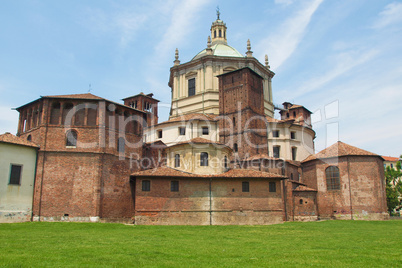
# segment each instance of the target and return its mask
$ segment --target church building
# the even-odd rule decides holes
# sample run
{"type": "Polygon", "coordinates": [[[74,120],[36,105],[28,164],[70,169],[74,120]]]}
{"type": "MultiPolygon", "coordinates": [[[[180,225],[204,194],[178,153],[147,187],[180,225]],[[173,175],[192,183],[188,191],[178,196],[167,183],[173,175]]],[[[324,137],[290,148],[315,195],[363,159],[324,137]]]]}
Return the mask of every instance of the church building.
{"type": "Polygon", "coordinates": [[[20,115],[17,136],[39,146],[33,195],[32,221],[72,221],[131,222],[138,224],[212,225],[247,224],[272,224],[287,221],[313,221],[323,219],[387,219],[383,157],[340,142],[314,155],[314,140],[316,135],[311,122],[311,112],[304,106],[285,102],[282,107],[274,107],[272,93],[272,80],[275,74],[270,68],[267,55],[263,65],[254,56],[248,39],[245,55],[229,45],[227,27],[219,15],[212,24],[206,46],[188,62],[181,64],[177,48],[168,84],[171,89],[171,107],[169,120],[158,122],[158,101],[153,94],[140,93],[123,99],[124,103],[118,103],[90,94],[45,96],[17,108],[20,115]],[[279,110],[280,119],[274,119],[275,110],[279,110]]]}

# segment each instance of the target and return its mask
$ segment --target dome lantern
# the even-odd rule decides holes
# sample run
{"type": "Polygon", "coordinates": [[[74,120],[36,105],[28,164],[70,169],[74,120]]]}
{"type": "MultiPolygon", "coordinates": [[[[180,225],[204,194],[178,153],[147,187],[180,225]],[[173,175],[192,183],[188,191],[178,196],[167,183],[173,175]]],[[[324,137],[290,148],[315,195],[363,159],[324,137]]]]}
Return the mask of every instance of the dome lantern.
{"type": "Polygon", "coordinates": [[[212,23],[211,30],[212,41],[212,45],[219,44],[227,44],[226,32],[227,28],[225,23],[220,19],[220,15],[219,8],[217,8],[217,20],[212,23]]]}

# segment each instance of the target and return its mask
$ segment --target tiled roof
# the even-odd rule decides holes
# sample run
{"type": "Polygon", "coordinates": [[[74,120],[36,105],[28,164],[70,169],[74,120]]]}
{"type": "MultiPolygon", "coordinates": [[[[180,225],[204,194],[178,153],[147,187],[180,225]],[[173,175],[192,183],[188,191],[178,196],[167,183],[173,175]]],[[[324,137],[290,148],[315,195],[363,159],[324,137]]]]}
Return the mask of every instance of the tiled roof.
{"type": "Polygon", "coordinates": [[[32,142],[26,140],[22,138],[16,136],[8,132],[7,132],[4,134],[0,135],[0,142],[7,143],[15,144],[25,146],[39,148],[39,146],[32,142]]]}
{"type": "Polygon", "coordinates": [[[290,182],[295,184],[302,185],[306,186],[306,184],[299,181],[293,180],[287,180],[290,182]]]}
{"type": "Polygon", "coordinates": [[[275,178],[286,179],[287,177],[285,176],[273,173],[266,172],[248,169],[232,169],[222,174],[214,175],[214,177],[218,177],[237,178],[275,178]]]}
{"type": "Polygon", "coordinates": [[[175,169],[168,167],[161,167],[159,168],[151,169],[143,171],[136,172],[130,175],[132,176],[139,177],[175,177],[198,178],[269,178],[286,179],[287,177],[277,174],[259,171],[247,169],[232,169],[224,173],[212,175],[203,175],[186,172],[175,169]]]}
{"type": "Polygon", "coordinates": [[[266,116],[267,121],[270,122],[279,122],[282,121],[268,116],[266,116]]]}
{"type": "Polygon", "coordinates": [[[153,97],[154,94],[153,93],[145,94],[142,92],[141,92],[138,94],[133,96],[127,97],[121,100],[124,100],[132,98],[139,96],[141,96],[152,99],[158,102],[160,102],[160,101],[154,98],[153,97]]]}
{"type": "Polygon", "coordinates": [[[300,167],[301,166],[301,162],[299,161],[290,160],[286,160],[286,162],[295,166],[300,167]]]}
{"type": "Polygon", "coordinates": [[[293,190],[293,191],[297,191],[312,192],[317,192],[317,190],[313,189],[303,185],[299,185],[298,187],[293,190]]]}
{"type": "Polygon", "coordinates": [[[200,120],[213,121],[217,121],[216,117],[220,116],[219,115],[211,114],[193,113],[189,114],[187,114],[180,116],[172,118],[169,120],[161,123],[161,124],[164,123],[176,122],[194,120],[200,120]]]}
{"type": "Polygon", "coordinates": [[[163,141],[159,140],[158,141],[148,142],[144,143],[147,145],[152,145],[156,144],[165,145],[166,147],[166,145],[163,141]]]}
{"type": "Polygon", "coordinates": [[[256,154],[258,155],[254,155],[244,160],[245,161],[250,161],[262,159],[278,160],[282,160],[283,159],[276,158],[269,156],[266,154],[256,154]]]}
{"type": "Polygon", "coordinates": [[[35,102],[38,101],[43,98],[63,99],[67,99],[96,100],[104,100],[111,103],[134,110],[138,111],[139,112],[144,113],[146,112],[131,107],[123,104],[99,97],[90,93],[87,93],[83,94],[79,94],[59,95],[52,95],[44,96],[40,98],[29,103],[23,105],[15,109],[18,111],[22,108],[35,102]]]}
{"type": "Polygon", "coordinates": [[[101,100],[105,100],[105,99],[98,96],[94,95],[90,93],[86,93],[84,94],[78,94],[60,95],[56,95],[42,96],[45,98],[60,98],[77,99],[84,99],[101,100]]]}
{"type": "Polygon", "coordinates": [[[317,159],[321,159],[328,158],[346,156],[375,156],[382,157],[378,155],[364,150],[347,144],[340,141],[338,141],[338,142],[323,150],[316,154],[308,156],[305,160],[302,161],[302,163],[310,161],[317,159]]]}
{"type": "Polygon", "coordinates": [[[184,144],[209,144],[226,145],[217,141],[212,141],[204,138],[198,137],[197,137],[190,140],[180,142],[172,146],[184,144]]]}
{"type": "Polygon", "coordinates": [[[304,106],[295,104],[292,104],[292,106],[288,108],[291,109],[300,108],[304,108],[304,106]]]}
{"type": "Polygon", "coordinates": [[[400,160],[399,159],[398,157],[382,156],[382,158],[386,161],[392,162],[396,162],[400,160]]]}

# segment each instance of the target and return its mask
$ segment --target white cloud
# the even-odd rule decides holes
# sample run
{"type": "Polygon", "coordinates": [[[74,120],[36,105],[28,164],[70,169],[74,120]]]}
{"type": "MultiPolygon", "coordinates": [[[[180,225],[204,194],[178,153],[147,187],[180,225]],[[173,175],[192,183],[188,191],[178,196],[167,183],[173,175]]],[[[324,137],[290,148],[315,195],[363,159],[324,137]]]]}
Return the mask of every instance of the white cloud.
{"type": "Polygon", "coordinates": [[[292,4],[293,2],[293,0],[275,0],[275,4],[277,4],[287,6],[292,4]]]}
{"type": "Polygon", "coordinates": [[[293,14],[282,24],[274,34],[269,36],[261,41],[257,45],[258,51],[263,51],[262,55],[267,53],[270,59],[270,64],[273,69],[275,69],[282,65],[292,54],[294,52],[304,36],[306,29],[313,15],[323,1],[324,0],[313,0],[307,5],[295,14],[293,14]]]}
{"type": "Polygon", "coordinates": [[[16,111],[11,109],[13,108],[9,106],[0,106],[0,114],[2,115],[0,119],[0,134],[2,134],[6,132],[9,132],[15,134],[17,129],[18,119],[19,113],[16,111]]]}
{"type": "Polygon", "coordinates": [[[372,49],[367,51],[354,51],[342,52],[335,55],[330,58],[332,58],[331,62],[334,67],[322,75],[312,79],[304,83],[292,96],[297,97],[313,91],[317,89],[321,88],[326,84],[343,74],[349,71],[355,67],[367,62],[380,52],[376,50],[372,49]]]}
{"type": "Polygon", "coordinates": [[[186,0],[176,5],[171,15],[171,20],[162,39],[160,41],[155,47],[156,57],[161,60],[169,56],[173,58],[174,50],[178,45],[184,41],[185,37],[189,35],[193,30],[193,24],[197,22],[196,15],[201,9],[201,8],[211,1],[209,0],[186,0]]]}
{"type": "Polygon", "coordinates": [[[401,22],[402,22],[402,3],[400,2],[394,2],[389,4],[379,13],[379,17],[375,22],[373,26],[373,28],[377,28],[378,29],[383,28],[387,26],[401,22]]]}
{"type": "Polygon", "coordinates": [[[114,13],[108,11],[104,11],[99,9],[89,8],[86,13],[86,19],[84,23],[90,29],[95,32],[117,34],[119,38],[121,47],[126,47],[134,38],[138,30],[140,30],[142,25],[146,22],[149,17],[149,13],[148,13],[143,10],[120,10],[114,13]]]}

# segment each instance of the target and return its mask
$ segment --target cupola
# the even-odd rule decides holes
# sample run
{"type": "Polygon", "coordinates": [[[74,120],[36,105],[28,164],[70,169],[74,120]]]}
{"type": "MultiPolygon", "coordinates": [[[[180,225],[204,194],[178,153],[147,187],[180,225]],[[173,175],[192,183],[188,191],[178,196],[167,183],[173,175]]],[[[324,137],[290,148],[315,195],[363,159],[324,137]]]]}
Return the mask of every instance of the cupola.
{"type": "Polygon", "coordinates": [[[220,19],[220,13],[218,8],[217,11],[217,20],[212,23],[211,29],[212,45],[219,44],[227,44],[226,30],[227,30],[226,24],[220,19]]]}

